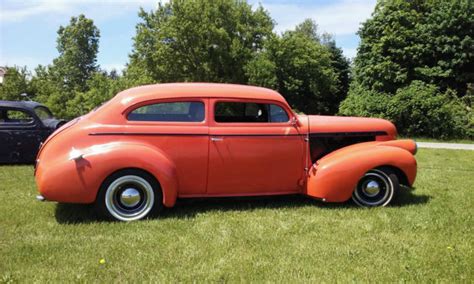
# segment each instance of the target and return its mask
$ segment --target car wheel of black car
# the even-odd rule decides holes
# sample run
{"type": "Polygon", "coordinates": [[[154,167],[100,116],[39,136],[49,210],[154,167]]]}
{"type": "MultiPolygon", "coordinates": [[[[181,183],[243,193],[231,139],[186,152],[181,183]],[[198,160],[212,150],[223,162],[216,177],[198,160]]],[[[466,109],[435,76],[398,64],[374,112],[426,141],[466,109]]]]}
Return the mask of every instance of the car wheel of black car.
{"type": "Polygon", "coordinates": [[[120,221],[132,221],[142,219],[148,216],[152,213],[156,213],[163,207],[162,200],[162,193],[159,184],[153,176],[143,171],[132,169],[127,169],[115,173],[108,177],[103,183],[100,189],[96,202],[97,209],[105,218],[120,221]]]}
{"type": "Polygon", "coordinates": [[[386,206],[393,200],[400,188],[398,177],[393,171],[388,168],[379,168],[368,171],[360,180],[352,195],[352,200],[358,205],[364,207],[386,206]]]}

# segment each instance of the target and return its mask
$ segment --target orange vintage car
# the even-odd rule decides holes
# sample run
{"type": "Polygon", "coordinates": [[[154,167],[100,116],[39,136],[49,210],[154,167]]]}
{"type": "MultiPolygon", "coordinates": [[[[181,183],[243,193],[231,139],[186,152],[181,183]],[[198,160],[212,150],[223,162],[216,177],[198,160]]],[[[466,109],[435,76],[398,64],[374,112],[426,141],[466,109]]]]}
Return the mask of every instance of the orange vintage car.
{"type": "Polygon", "coordinates": [[[396,127],[387,120],[370,118],[338,117],[295,114],[280,93],[264,88],[226,84],[196,83],[177,83],[142,86],[123,91],[97,109],[64,125],[50,136],[41,147],[36,163],[35,176],[39,191],[38,199],[68,203],[95,203],[99,212],[109,218],[124,221],[138,220],[164,207],[172,207],[179,198],[248,196],[303,194],[327,202],[344,202],[351,199],[360,206],[384,206],[390,203],[402,185],[411,186],[414,182],[417,170],[415,155],[417,147],[413,140],[396,140],[396,127]]]}

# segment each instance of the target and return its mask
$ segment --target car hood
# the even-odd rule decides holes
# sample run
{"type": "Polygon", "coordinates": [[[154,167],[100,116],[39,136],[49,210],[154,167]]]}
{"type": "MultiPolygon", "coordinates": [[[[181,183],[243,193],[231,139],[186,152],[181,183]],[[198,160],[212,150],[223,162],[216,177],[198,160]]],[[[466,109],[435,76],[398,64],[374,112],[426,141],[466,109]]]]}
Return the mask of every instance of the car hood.
{"type": "Polygon", "coordinates": [[[374,118],[350,117],[327,116],[311,115],[301,116],[298,118],[302,121],[307,120],[310,134],[348,133],[357,133],[364,134],[373,133],[377,135],[384,135],[383,132],[395,139],[397,132],[396,127],[390,121],[382,119],[374,118]]]}

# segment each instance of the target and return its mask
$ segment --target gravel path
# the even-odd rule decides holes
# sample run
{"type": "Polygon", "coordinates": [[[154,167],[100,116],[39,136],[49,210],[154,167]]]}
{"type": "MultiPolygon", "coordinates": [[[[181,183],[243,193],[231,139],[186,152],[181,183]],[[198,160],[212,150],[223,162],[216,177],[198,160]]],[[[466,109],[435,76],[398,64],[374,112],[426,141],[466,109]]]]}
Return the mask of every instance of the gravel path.
{"type": "Polygon", "coordinates": [[[417,142],[418,147],[422,148],[426,148],[445,149],[449,149],[468,150],[474,150],[474,144],[470,144],[450,143],[440,143],[422,142],[417,142]]]}

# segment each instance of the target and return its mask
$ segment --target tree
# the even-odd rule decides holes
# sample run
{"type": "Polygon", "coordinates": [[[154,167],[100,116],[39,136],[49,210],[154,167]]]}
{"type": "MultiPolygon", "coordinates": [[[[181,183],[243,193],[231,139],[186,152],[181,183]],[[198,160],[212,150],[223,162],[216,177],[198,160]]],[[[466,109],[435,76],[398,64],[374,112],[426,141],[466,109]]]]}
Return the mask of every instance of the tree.
{"type": "Polygon", "coordinates": [[[458,97],[466,96],[468,85],[474,83],[474,6],[472,0],[459,0],[455,1],[436,1],[428,2],[430,11],[426,16],[426,24],[420,26],[420,34],[426,34],[423,63],[415,67],[415,72],[419,77],[423,81],[436,84],[443,90],[451,89],[456,90],[458,97]]]}
{"type": "Polygon", "coordinates": [[[346,97],[349,83],[349,62],[342,54],[342,50],[336,47],[335,42],[332,38],[325,35],[326,40],[323,44],[315,23],[312,19],[306,19],[293,30],[285,32],[281,37],[275,35],[268,40],[265,49],[255,55],[253,60],[246,67],[246,71],[249,78],[249,83],[270,88],[276,89],[283,94],[293,108],[306,113],[333,114],[337,112],[340,102],[346,97]]]}
{"type": "Polygon", "coordinates": [[[88,19],[83,15],[76,17],[72,17],[68,26],[61,26],[58,31],[57,46],[59,56],[53,60],[52,64],[48,66],[38,66],[35,71],[36,75],[32,80],[32,87],[37,95],[38,100],[49,106],[55,115],[64,118],[71,118],[79,114],[84,114],[77,111],[71,111],[71,105],[70,101],[74,100],[78,93],[86,93],[90,88],[89,80],[99,71],[96,61],[99,39],[99,31],[92,20],[88,19]]]}
{"type": "Polygon", "coordinates": [[[100,33],[91,19],[87,19],[83,14],[76,17],[71,17],[69,25],[65,27],[61,26],[58,31],[57,45],[57,49],[59,53],[59,57],[53,60],[53,71],[58,78],[64,85],[65,89],[72,90],[84,91],[88,88],[86,83],[98,69],[96,62],[100,33]]]}
{"type": "Polygon", "coordinates": [[[379,1],[371,18],[364,23],[359,31],[361,41],[355,61],[355,80],[367,89],[394,94],[399,88],[407,86],[414,80],[418,80],[437,85],[443,90],[452,89],[457,91],[458,96],[465,96],[467,84],[474,81],[474,73],[471,68],[474,64],[474,12],[472,3],[468,0],[450,1],[431,1],[418,0],[414,1],[379,1]]]}
{"type": "Polygon", "coordinates": [[[276,89],[285,96],[290,105],[298,111],[309,113],[315,113],[326,114],[331,113],[332,109],[333,95],[337,89],[337,75],[331,65],[331,55],[328,50],[321,44],[305,34],[299,32],[289,31],[284,33],[280,38],[276,36],[269,40],[264,51],[257,53],[254,59],[246,68],[249,79],[249,83],[276,89]]]}
{"type": "Polygon", "coordinates": [[[337,47],[336,42],[332,35],[327,33],[319,34],[317,25],[315,21],[311,19],[305,19],[302,23],[298,24],[295,29],[295,33],[302,34],[316,42],[321,44],[327,48],[331,55],[331,65],[337,77],[335,94],[334,92],[330,98],[329,110],[329,114],[335,114],[338,110],[339,104],[347,95],[349,89],[350,79],[349,75],[350,73],[350,61],[344,56],[341,48],[337,47]]]}
{"type": "Polygon", "coordinates": [[[354,80],[350,88],[349,95],[340,107],[340,113],[346,115],[360,115],[384,117],[393,120],[399,128],[400,132],[406,135],[420,135],[438,138],[457,137],[472,137],[472,118],[471,93],[474,76],[472,66],[474,66],[474,10],[470,0],[442,1],[418,0],[409,1],[379,0],[372,17],[364,23],[359,31],[361,39],[354,67],[354,80]]]}
{"type": "Polygon", "coordinates": [[[62,87],[62,84],[58,83],[57,78],[53,76],[53,74],[48,66],[39,65],[35,70],[35,74],[31,81],[31,86],[33,91],[36,95],[36,100],[45,104],[48,106],[55,116],[63,118],[70,118],[73,116],[67,114],[66,108],[66,104],[75,94],[71,91],[67,90],[62,87]]]}
{"type": "Polygon", "coordinates": [[[123,89],[121,77],[118,77],[113,71],[109,74],[106,72],[96,72],[87,82],[88,91],[82,92],[76,92],[74,98],[67,102],[67,112],[74,116],[82,115],[92,110],[111,98],[118,92],[123,89]]]}
{"type": "Polygon", "coordinates": [[[326,110],[322,113],[331,114],[335,114],[338,110],[340,102],[347,96],[350,80],[349,76],[350,70],[350,62],[343,54],[342,49],[338,48],[334,39],[330,34],[324,33],[321,35],[318,31],[318,27],[315,21],[311,19],[306,19],[296,27],[294,32],[302,35],[327,48],[330,54],[331,66],[336,75],[335,85],[332,93],[326,95],[326,101],[327,105],[326,110]]]}
{"type": "Polygon", "coordinates": [[[337,82],[336,90],[332,97],[330,97],[330,109],[329,113],[333,114],[337,113],[340,103],[347,97],[349,89],[350,81],[350,62],[343,54],[342,49],[336,46],[336,43],[332,36],[325,34],[327,35],[323,35],[323,45],[327,47],[331,55],[331,65],[334,70],[336,74],[337,82]]]}
{"type": "Polygon", "coordinates": [[[321,43],[321,37],[319,33],[318,32],[318,27],[315,21],[311,19],[305,19],[304,21],[296,26],[294,32],[304,35],[313,40],[316,42],[321,43]]]}
{"type": "Polygon", "coordinates": [[[29,96],[33,96],[31,88],[29,81],[29,77],[31,76],[26,67],[8,67],[5,75],[3,84],[0,84],[0,100],[24,100],[20,95],[23,93],[27,93],[29,96]]]}
{"type": "Polygon", "coordinates": [[[126,73],[129,78],[158,82],[195,81],[247,83],[247,78],[243,67],[252,59],[254,53],[262,49],[263,43],[272,33],[273,23],[267,12],[260,7],[254,10],[244,1],[223,0],[211,1],[192,1],[176,0],[166,4],[159,4],[158,9],[148,13],[141,9],[139,16],[143,21],[137,25],[137,33],[134,39],[134,48],[130,57],[130,62],[126,73]]]}

